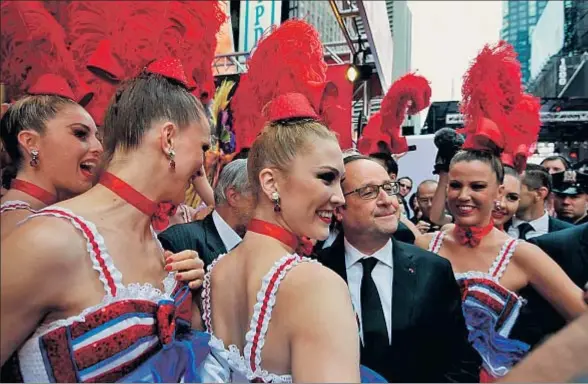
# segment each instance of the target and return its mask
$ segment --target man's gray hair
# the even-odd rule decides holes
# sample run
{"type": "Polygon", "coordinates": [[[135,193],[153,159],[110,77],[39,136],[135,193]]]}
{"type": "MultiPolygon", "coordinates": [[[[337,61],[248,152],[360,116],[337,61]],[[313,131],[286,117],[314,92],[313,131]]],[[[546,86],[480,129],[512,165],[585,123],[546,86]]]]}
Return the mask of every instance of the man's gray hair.
{"type": "Polygon", "coordinates": [[[247,159],[238,159],[230,162],[221,171],[217,184],[214,189],[214,195],[215,205],[224,204],[227,200],[226,193],[225,193],[228,188],[234,188],[239,193],[249,192],[251,187],[248,179],[247,166],[247,159]]]}

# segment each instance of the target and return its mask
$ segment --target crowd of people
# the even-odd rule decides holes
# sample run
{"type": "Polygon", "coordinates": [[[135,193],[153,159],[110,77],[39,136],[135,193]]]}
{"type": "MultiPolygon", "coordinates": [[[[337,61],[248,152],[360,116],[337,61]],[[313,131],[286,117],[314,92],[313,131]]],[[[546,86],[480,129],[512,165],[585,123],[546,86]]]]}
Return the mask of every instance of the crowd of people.
{"type": "Polygon", "coordinates": [[[429,167],[433,176],[416,186],[396,162],[409,148],[400,128],[405,116],[427,108],[432,91],[426,78],[410,73],[396,81],[384,96],[381,111],[371,117],[354,149],[341,146],[337,133],[352,127],[341,126],[335,86],[327,81],[324,55],[317,30],[303,20],[289,20],[263,37],[253,51],[231,101],[236,149],[213,182],[207,176],[205,159],[217,142],[209,108],[213,94],[211,64],[222,18],[218,2],[187,2],[175,10],[164,8],[169,2],[136,2],[126,8],[130,28],[105,29],[100,18],[93,18],[94,41],[72,27],[69,48],[56,39],[71,31],[68,25],[100,5],[81,1],[51,14],[42,2],[3,2],[2,17],[13,12],[23,15],[24,25],[12,24],[1,33],[15,40],[2,61],[2,76],[14,80],[0,126],[2,145],[0,360],[3,382],[415,382],[588,381],[588,163],[552,156],[537,164],[526,163],[537,142],[540,128],[538,100],[522,91],[520,66],[512,47],[503,42],[482,49],[464,76],[462,108],[466,122],[462,130],[443,129],[436,134],[437,158],[429,167]],[[151,25],[162,12],[177,24],[157,36],[142,33],[134,18],[151,25]],[[53,42],[34,57],[27,57],[40,35],[29,28],[42,16],[50,25],[44,38],[53,42]],[[105,44],[103,37],[123,39],[124,49],[105,44]],[[195,207],[187,202],[188,189],[201,196],[195,207]],[[37,59],[25,76],[19,76],[20,64],[27,65],[37,59]],[[192,11],[195,25],[177,16],[192,11]],[[97,61],[93,50],[109,54],[97,61]],[[200,50],[188,45],[197,37],[200,50]],[[92,92],[99,102],[88,101],[92,92]]]}

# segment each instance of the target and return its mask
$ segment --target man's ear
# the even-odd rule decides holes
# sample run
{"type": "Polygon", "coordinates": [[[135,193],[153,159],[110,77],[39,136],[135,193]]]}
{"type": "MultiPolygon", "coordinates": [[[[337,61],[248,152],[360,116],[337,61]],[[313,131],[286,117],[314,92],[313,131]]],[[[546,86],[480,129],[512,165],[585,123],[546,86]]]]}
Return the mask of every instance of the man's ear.
{"type": "Polygon", "coordinates": [[[234,187],[228,187],[225,191],[225,195],[227,203],[230,207],[235,207],[238,203],[239,196],[240,194],[236,191],[234,187]]]}
{"type": "Polygon", "coordinates": [[[550,193],[548,189],[545,187],[540,187],[537,191],[541,199],[545,201],[548,197],[550,193]]]}

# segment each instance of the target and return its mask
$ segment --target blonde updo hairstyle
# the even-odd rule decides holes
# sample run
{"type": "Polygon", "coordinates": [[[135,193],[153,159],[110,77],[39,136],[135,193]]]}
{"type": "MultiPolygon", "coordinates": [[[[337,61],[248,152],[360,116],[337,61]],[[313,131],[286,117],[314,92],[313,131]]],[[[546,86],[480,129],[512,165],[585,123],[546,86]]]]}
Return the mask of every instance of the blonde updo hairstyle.
{"type": "Polygon", "coordinates": [[[248,158],[248,175],[254,195],[258,201],[262,190],[259,175],[264,168],[275,168],[287,174],[289,167],[296,156],[307,153],[311,150],[311,145],[316,139],[331,140],[338,143],[336,134],[319,121],[311,118],[297,118],[293,119],[281,120],[268,123],[252,145],[248,158]]]}

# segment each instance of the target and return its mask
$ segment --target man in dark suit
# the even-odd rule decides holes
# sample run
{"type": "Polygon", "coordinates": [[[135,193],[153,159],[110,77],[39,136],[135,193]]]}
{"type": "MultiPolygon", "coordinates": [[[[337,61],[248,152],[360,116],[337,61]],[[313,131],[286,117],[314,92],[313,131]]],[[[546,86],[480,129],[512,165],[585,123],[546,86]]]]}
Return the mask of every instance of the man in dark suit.
{"type": "Polygon", "coordinates": [[[228,252],[240,243],[252,214],[254,206],[254,198],[251,192],[247,172],[247,160],[239,159],[231,162],[224,167],[219,176],[218,182],[214,190],[215,208],[213,212],[200,221],[195,221],[190,223],[174,225],[158,235],[164,248],[175,253],[188,249],[197,251],[206,268],[220,254],[228,252]]]}
{"type": "MultiPolygon", "coordinates": [[[[528,241],[538,246],[552,258],[568,275],[575,284],[583,288],[588,280],[588,223],[538,237],[528,241]]],[[[550,335],[558,331],[566,325],[565,320],[533,287],[529,286],[520,291],[520,295],[527,300],[527,304],[523,307],[510,336],[534,346],[550,335]]]]}
{"type": "Polygon", "coordinates": [[[545,209],[546,202],[552,190],[552,177],[544,167],[534,164],[528,164],[521,180],[522,184],[519,205],[516,215],[512,220],[511,224],[507,226],[507,233],[512,237],[526,240],[549,233],[572,227],[572,225],[561,220],[551,217],[545,209]]]}
{"type": "Polygon", "coordinates": [[[461,306],[460,291],[449,262],[434,254],[394,239],[391,235],[397,229],[399,203],[397,199],[398,185],[390,179],[385,169],[371,159],[360,155],[345,157],[346,176],[342,188],[347,202],[341,211],[344,234],[339,236],[332,246],[321,251],[318,256],[319,261],[339,274],[348,284],[353,305],[358,316],[361,342],[361,363],[381,374],[391,382],[478,382],[479,376],[480,358],[470,345],[461,306]]]}
{"type": "Polygon", "coordinates": [[[559,218],[575,225],[580,225],[588,222],[588,213],[587,209],[588,203],[588,160],[575,165],[572,169],[553,174],[555,196],[554,201],[555,210],[559,218]]]}

